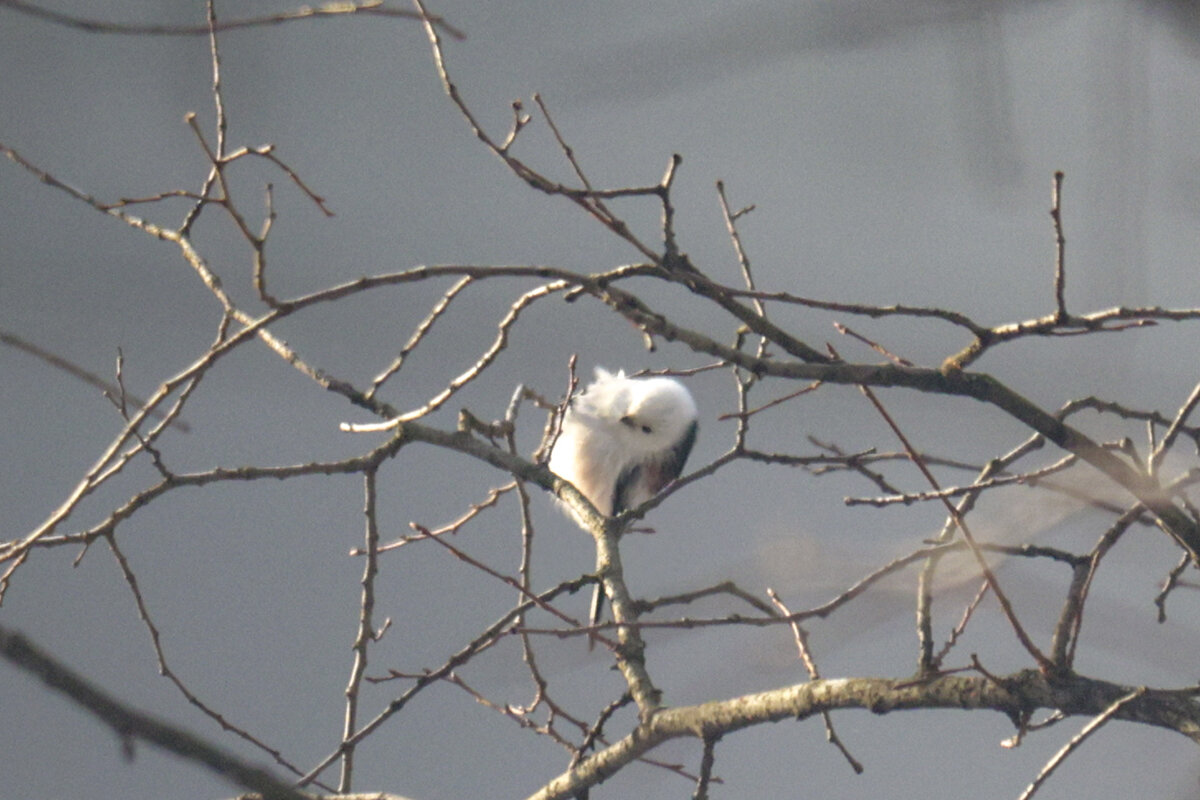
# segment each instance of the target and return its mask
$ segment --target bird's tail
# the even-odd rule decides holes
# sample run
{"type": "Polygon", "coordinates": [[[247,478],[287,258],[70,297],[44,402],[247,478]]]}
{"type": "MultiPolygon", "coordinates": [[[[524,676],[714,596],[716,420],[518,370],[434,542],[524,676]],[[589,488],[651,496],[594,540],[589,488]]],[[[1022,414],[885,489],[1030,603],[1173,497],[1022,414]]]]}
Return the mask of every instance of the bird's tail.
{"type": "MultiPolygon", "coordinates": [[[[594,590],[589,617],[589,624],[593,627],[600,624],[604,608],[605,595],[604,588],[602,583],[597,583],[594,590]]],[[[590,651],[594,648],[596,641],[595,635],[589,635],[588,646],[590,651]]]]}

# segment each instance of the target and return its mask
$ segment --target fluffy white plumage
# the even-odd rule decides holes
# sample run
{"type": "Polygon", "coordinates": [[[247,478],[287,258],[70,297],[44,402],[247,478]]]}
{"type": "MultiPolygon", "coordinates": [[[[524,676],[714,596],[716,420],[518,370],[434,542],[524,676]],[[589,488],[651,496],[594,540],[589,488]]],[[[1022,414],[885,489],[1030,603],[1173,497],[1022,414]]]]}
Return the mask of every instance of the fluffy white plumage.
{"type": "MultiPolygon", "coordinates": [[[[597,367],[594,382],[571,400],[548,463],[549,469],[578,488],[601,513],[610,517],[646,502],[680,475],[695,440],[697,429],[697,409],[691,394],[679,381],[666,377],[632,378],[597,367]]],[[[598,623],[603,597],[602,589],[598,586],[592,609],[592,624],[598,623]]]]}
{"type": "Polygon", "coordinates": [[[623,371],[614,374],[597,367],[595,381],[571,400],[549,461],[550,470],[575,485],[603,515],[612,516],[642,504],[679,476],[694,442],[697,428],[697,410],[690,392],[677,380],[661,377],[627,378],[623,371]]]}

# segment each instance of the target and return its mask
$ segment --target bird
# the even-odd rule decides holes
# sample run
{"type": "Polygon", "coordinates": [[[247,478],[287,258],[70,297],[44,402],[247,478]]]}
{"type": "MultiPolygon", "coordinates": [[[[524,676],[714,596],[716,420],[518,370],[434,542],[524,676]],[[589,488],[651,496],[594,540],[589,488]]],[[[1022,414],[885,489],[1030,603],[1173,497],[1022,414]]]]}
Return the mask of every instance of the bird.
{"type": "MultiPolygon", "coordinates": [[[[574,485],[602,515],[611,517],[642,505],[679,477],[696,439],[698,428],[698,412],[693,396],[680,381],[666,377],[628,378],[623,370],[614,373],[597,366],[594,381],[569,401],[548,461],[549,470],[574,485]]],[[[603,584],[596,585],[589,618],[593,627],[599,623],[604,601],[603,584]]],[[[583,528],[587,525],[568,507],[564,506],[583,528]]]]}

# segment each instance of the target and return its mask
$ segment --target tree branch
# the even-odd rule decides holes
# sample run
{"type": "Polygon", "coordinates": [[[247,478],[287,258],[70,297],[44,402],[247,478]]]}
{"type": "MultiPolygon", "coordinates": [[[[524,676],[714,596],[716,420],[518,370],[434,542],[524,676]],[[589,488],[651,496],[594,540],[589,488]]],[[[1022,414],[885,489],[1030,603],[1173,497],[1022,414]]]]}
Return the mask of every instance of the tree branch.
{"type": "Polygon", "coordinates": [[[64,695],[86,710],[114,731],[126,749],[132,748],[134,740],[140,740],[206,767],[231,782],[262,795],[265,800],[313,800],[311,796],[276,778],[263,768],[251,765],[182,729],[130,708],[102,690],[68,667],[36,647],[22,635],[0,625],[0,656],[13,665],[35,676],[51,689],[64,695]]]}
{"type": "Polygon", "coordinates": [[[1200,744],[1200,705],[1196,700],[1197,690],[1148,690],[1134,698],[1130,687],[1075,675],[1051,681],[1032,669],[996,679],[988,676],[942,676],[924,680],[860,678],[818,680],[699,705],[664,709],[621,740],[580,763],[578,767],[550,781],[527,800],[566,800],[616,773],[634,759],[671,739],[689,737],[704,739],[729,734],[754,725],[791,719],[804,719],[819,713],[844,709],[865,709],[877,714],[905,710],[934,708],[999,711],[1014,719],[1038,709],[1057,709],[1069,714],[1099,715],[1114,708],[1109,716],[1177,731],[1200,744]]]}

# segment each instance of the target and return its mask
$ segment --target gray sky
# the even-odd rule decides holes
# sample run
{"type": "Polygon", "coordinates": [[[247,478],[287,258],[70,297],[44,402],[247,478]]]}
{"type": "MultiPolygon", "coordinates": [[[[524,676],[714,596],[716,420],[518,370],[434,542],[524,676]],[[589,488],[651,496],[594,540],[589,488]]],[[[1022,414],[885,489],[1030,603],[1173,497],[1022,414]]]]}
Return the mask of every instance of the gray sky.
{"type": "MultiPolygon", "coordinates": [[[[431,4],[469,36],[447,47],[450,67],[467,101],[495,135],[509,123],[511,101],[539,91],[594,182],[606,186],[656,183],[674,152],[684,156],[675,190],[681,246],[704,271],[727,283],[739,280],[713,188],[722,179],[735,206],[757,205],[740,229],[761,286],[833,300],[951,306],[991,324],[1051,310],[1050,175],[1064,170],[1070,305],[1080,311],[1117,304],[1196,307],[1200,68],[1188,4],[1033,2],[468,2],[431,4]]],[[[261,220],[263,185],[273,182],[279,216],[269,247],[271,285],[281,297],[422,263],[538,263],[590,271],[638,257],[567,203],[530,191],[477,143],[438,85],[423,32],[411,21],[359,18],[232,31],[221,38],[232,146],[271,144],[338,215],[328,220],[266,162],[239,168],[234,185],[247,216],[261,220]]],[[[306,766],[336,747],[357,611],[362,493],[358,479],[314,479],[177,491],[123,526],[119,536],[176,671],[203,700],[306,766]]],[[[194,110],[207,136],[214,121],[204,38],[110,36],[71,30],[0,8],[0,140],[57,177],[105,201],[199,187],[207,166],[183,115],[194,110]]],[[[0,162],[0,326],[107,377],[121,349],[128,388],[143,395],[201,355],[213,338],[220,308],[170,246],[130,230],[0,162]]],[[[730,578],[783,591],[795,609],[815,604],[935,531],[937,510],[846,510],[841,497],[874,491],[861,482],[740,466],[676,495],[649,519],[658,532],[625,546],[630,583],[648,597],[730,578]]],[[[1012,730],[1000,715],[948,713],[838,716],[839,733],[868,770],[854,777],[815,721],[732,736],[717,752],[718,797],[1014,797],[1082,721],[1074,719],[1010,752],[997,746],[1012,730]]],[[[15,576],[0,617],[131,703],[261,760],[190,707],[157,672],[149,639],[112,556],[98,544],[73,568],[74,549],[37,552],[15,576]]],[[[166,437],[167,459],[175,471],[343,458],[373,443],[338,432],[338,422],[366,418],[260,348],[235,355],[211,374],[184,414],[193,432],[166,437]]],[[[434,688],[362,750],[358,787],[427,799],[524,796],[565,768],[564,753],[447,686],[434,688]]],[[[142,746],[129,764],[109,731],[7,667],[0,669],[0,799],[81,796],[180,800],[233,795],[228,785],[142,746]]],[[[0,347],[3,540],[21,536],[47,517],[122,426],[98,392],[12,348],[0,347]]],[[[1154,332],[1020,345],[989,356],[981,366],[1048,408],[1088,394],[1172,414],[1196,381],[1189,329],[1164,326],[1154,332]]],[[[706,360],[670,345],[649,356],[627,324],[597,306],[535,305],[496,368],[436,419],[448,428],[459,405],[497,418],[518,382],[558,396],[572,352],[582,368],[696,367],[706,360]]],[[[378,613],[395,621],[372,660],[374,671],[434,668],[513,600],[441,551],[411,547],[384,561],[378,613]]],[[[1195,682],[1194,661],[1171,649],[1195,641],[1194,597],[1181,596],[1167,625],[1149,626],[1156,583],[1176,557],[1154,534],[1136,533],[1146,555],[1098,596],[1088,623],[1112,628],[1080,651],[1090,675],[1173,685],[1195,682]]],[[[390,289],[289,321],[277,331],[311,361],[363,386],[382,370],[447,283],[390,289]]],[[[1181,736],[1114,724],[1077,753],[1038,796],[1195,796],[1197,758],[1181,736]]],[[[651,650],[671,703],[697,702],[802,680],[785,635],[667,634],[651,650]]],[[[380,472],[383,540],[451,520],[503,476],[428,449],[412,449],[380,472]]],[[[915,651],[910,573],[838,623],[812,627],[824,675],[908,674],[915,651]]],[[[414,407],[476,359],[508,304],[531,285],[514,282],[464,296],[386,397],[399,408],[414,407]]],[[[885,393],[914,435],[950,456],[979,461],[1013,446],[1025,434],[1009,421],[956,403],[885,393]]],[[[807,453],[809,432],[851,449],[893,445],[849,388],[820,392],[769,422],[774,446],[807,453]]],[[[980,509],[991,536],[1088,548],[1103,518],[1034,505],[980,509]]],[[[603,655],[574,640],[546,649],[546,665],[586,716],[620,691],[603,655]]],[[[539,584],[548,586],[591,569],[591,543],[538,495],[539,584]]],[[[122,22],[202,22],[202,2],[55,2],[55,9],[122,22]]],[[[691,380],[703,423],[693,468],[729,446],[729,379],[712,374],[691,380]]],[[[924,364],[964,346],[940,326],[845,320],[924,364]]],[[[195,237],[231,292],[251,296],[247,250],[213,214],[195,237]]],[[[514,704],[531,697],[514,640],[463,675],[514,704]]],[[[511,506],[461,540],[475,556],[515,572],[520,533],[511,506]]],[[[680,798],[692,788],[679,777],[636,766],[593,797],[680,798]]],[[[156,477],[142,464],[86,504],[66,530],[84,529],[156,477]]],[[[556,177],[570,176],[541,122],[523,132],[517,155],[556,177]]],[[[1012,575],[1027,612],[1057,608],[1062,575],[1012,575]]],[[[837,339],[829,315],[794,313],[787,322],[811,342],[837,339]]],[[[663,297],[664,310],[733,335],[713,312],[663,297]]],[[[652,241],[659,214],[648,200],[617,206],[652,241]]],[[[1003,654],[1007,629],[991,622],[968,647],[1003,654]]],[[[286,2],[244,2],[218,11],[230,18],[291,8],[286,2]]],[[[177,225],[185,200],[138,209],[150,219],[177,225]]],[[[657,755],[695,767],[699,749],[688,741],[657,755]]],[[[367,692],[365,716],[392,698],[388,685],[367,692]]],[[[521,445],[531,449],[541,429],[530,408],[521,445]]]]}

